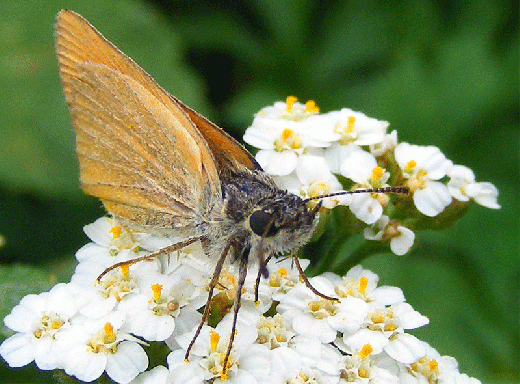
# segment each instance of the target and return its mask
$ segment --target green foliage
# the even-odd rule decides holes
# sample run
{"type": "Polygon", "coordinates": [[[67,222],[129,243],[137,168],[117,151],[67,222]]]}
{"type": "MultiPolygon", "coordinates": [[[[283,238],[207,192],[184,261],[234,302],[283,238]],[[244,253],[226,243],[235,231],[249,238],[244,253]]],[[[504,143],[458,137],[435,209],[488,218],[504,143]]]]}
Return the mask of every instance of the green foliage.
{"type": "MultiPolygon", "coordinates": [[[[389,122],[391,129],[398,129],[400,141],[437,146],[454,162],[473,168],[478,181],[489,181],[499,187],[501,210],[493,211],[474,205],[457,224],[438,232],[419,232],[414,250],[403,258],[389,254],[387,250],[363,244],[359,236],[350,236],[357,223],[339,226],[343,212],[334,212],[324,232],[326,241],[313,243],[305,252],[314,256],[312,271],[342,269],[361,253],[375,254],[362,264],[380,275],[381,283],[401,287],[412,306],[431,319],[431,324],[416,334],[444,354],[455,356],[462,370],[486,383],[517,382],[519,375],[518,297],[520,276],[518,261],[519,174],[518,79],[518,3],[513,1],[441,2],[423,0],[376,2],[245,0],[240,2],[179,0],[144,3],[136,1],[6,1],[2,2],[0,48],[0,139],[5,145],[0,154],[0,232],[8,241],[0,251],[2,262],[22,261],[52,270],[86,242],[80,228],[102,214],[97,201],[80,197],[73,133],[62,94],[53,49],[53,19],[60,8],[69,8],[83,15],[106,36],[150,73],[164,88],[239,137],[260,108],[293,94],[303,101],[313,98],[323,111],[348,107],[389,122]],[[211,103],[207,102],[201,78],[203,77],[211,103]]],[[[26,293],[48,290],[49,277],[39,269],[15,266],[1,268],[2,316],[26,293]]],[[[15,371],[3,369],[0,382],[50,381],[32,368],[15,371]]]]}

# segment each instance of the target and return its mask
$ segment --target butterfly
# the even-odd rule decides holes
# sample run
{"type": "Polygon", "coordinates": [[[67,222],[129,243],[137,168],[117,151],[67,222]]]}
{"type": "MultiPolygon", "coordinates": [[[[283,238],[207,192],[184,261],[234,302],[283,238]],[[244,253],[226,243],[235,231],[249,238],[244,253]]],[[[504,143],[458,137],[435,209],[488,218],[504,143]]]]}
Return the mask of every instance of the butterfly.
{"type": "MultiPolygon", "coordinates": [[[[100,198],[109,214],[130,228],[156,234],[181,237],[185,240],[140,258],[117,264],[106,270],[98,279],[112,269],[173,252],[200,240],[205,254],[216,262],[202,319],[185,354],[186,359],[209,314],[209,304],[226,260],[239,264],[239,275],[233,313],[234,319],[223,370],[224,376],[235,335],[237,318],[249,260],[257,260],[260,265],[256,289],[261,275],[267,276],[266,262],[273,255],[291,253],[302,275],[296,256],[297,250],[309,240],[319,221],[320,201],[311,210],[307,206],[308,201],[277,187],[272,177],[265,173],[254,158],[243,146],[217,126],[160,87],[155,80],[103,36],[81,16],[69,10],[61,10],[57,17],[55,35],[60,77],[76,135],[76,150],[79,161],[81,187],[86,194],[100,198]]],[[[379,192],[396,191],[386,189],[379,192]]]]}

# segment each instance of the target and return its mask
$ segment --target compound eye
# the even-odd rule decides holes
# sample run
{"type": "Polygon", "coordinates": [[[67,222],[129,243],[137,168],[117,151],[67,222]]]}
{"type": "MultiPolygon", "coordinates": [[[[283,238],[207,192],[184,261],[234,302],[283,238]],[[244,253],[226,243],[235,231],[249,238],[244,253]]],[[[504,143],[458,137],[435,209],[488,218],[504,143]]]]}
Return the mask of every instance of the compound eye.
{"type": "Polygon", "coordinates": [[[264,232],[266,237],[270,237],[275,235],[279,231],[272,223],[266,234],[265,232],[266,228],[270,223],[272,219],[273,215],[262,210],[256,210],[250,217],[250,226],[252,230],[256,235],[260,236],[264,236],[264,232]]]}

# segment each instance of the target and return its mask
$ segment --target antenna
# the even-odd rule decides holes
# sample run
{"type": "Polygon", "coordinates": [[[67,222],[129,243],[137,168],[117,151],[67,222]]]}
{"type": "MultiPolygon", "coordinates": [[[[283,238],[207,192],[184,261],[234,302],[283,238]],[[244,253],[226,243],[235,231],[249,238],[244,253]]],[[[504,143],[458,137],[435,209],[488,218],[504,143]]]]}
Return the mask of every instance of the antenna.
{"type": "Polygon", "coordinates": [[[347,191],[339,192],[311,197],[303,200],[305,204],[306,203],[313,200],[316,200],[330,197],[339,196],[350,194],[363,193],[388,193],[405,194],[409,194],[409,188],[403,186],[393,187],[392,186],[388,187],[371,189],[360,189],[352,191],[347,191]]]}

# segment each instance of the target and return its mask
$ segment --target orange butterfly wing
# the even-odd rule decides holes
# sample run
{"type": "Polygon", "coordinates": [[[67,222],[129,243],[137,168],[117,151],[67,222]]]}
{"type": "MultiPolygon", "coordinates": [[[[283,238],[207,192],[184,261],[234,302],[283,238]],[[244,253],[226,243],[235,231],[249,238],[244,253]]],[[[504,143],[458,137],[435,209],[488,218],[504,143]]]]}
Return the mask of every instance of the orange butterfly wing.
{"type": "Polygon", "coordinates": [[[56,45],[62,85],[76,131],[81,185],[86,193],[102,199],[108,211],[128,222],[139,226],[162,228],[184,228],[194,224],[192,219],[204,216],[216,202],[222,199],[218,167],[208,144],[186,112],[185,106],[180,104],[157,84],[148,74],[107,40],[84,19],[73,12],[64,10],[58,14],[56,26],[56,45]]]}
{"type": "Polygon", "coordinates": [[[251,154],[238,142],[232,137],[217,126],[195,111],[185,105],[177,99],[175,99],[179,105],[195,124],[200,132],[206,140],[215,158],[220,174],[233,173],[239,171],[243,171],[245,167],[250,170],[263,170],[251,154]]]}

